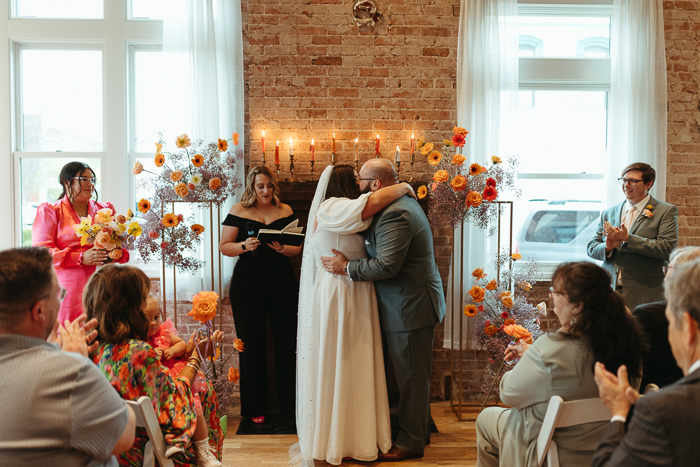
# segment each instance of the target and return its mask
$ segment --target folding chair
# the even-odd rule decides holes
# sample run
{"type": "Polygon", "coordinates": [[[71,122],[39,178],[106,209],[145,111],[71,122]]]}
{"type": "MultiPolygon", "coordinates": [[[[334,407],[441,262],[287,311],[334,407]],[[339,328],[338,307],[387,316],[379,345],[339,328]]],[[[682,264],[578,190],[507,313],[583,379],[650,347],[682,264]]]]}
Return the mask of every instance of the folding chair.
{"type": "Polygon", "coordinates": [[[165,441],[150,398],[146,396],[142,396],[136,401],[126,401],[136,415],[136,426],[145,428],[147,432],[149,439],[145,447],[143,465],[145,467],[155,467],[154,455],[161,467],[175,467],[170,457],[178,452],[182,452],[181,448],[172,446],[168,447],[165,441]]]}
{"type": "Polygon", "coordinates": [[[559,467],[558,449],[556,444],[552,439],[555,429],[601,421],[609,421],[612,416],[609,410],[600,398],[564,402],[560,396],[551,396],[537,441],[537,452],[538,466],[542,466],[546,457],[548,467],[559,467]]]}

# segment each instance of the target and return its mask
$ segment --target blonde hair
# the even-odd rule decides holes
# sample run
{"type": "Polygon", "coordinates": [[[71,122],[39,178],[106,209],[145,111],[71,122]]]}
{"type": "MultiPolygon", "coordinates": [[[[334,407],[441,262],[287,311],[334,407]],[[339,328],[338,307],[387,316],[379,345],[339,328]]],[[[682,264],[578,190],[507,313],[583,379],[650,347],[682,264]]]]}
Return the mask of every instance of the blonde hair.
{"type": "Polygon", "coordinates": [[[263,166],[256,166],[251,168],[246,178],[246,187],[244,192],[242,195],[240,204],[245,208],[249,208],[254,206],[257,199],[255,191],[255,179],[257,175],[265,175],[273,185],[273,195],[272,204],[277,207],[280,203],[280,190],[276,176],[272,170],[266,166],[262,165],[263,166]]]}

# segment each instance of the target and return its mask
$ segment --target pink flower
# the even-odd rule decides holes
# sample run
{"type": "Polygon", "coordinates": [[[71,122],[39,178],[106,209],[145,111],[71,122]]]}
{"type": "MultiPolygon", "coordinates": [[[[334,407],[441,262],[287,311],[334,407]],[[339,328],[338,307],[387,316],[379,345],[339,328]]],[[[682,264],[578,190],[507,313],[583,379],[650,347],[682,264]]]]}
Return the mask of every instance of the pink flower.
{"type": "Polygon", "coordinates": [[[438,183],[433,183],[431,187],[431,189],[434,193],[436,191],[438,187],[438,183]]]}
{"type": "Polygon", "coordinates": [[[126,216],[122,215],[117,215],[116,218],[117,223],[124,224],[127,220],[126,216]]]}
{"type": "Polygon", "coordinates": [[[509,315],[508,312],[505,311],[501,313],[501,318],[506,319],[510,316],[509,315]]]}
{"type": "Polygon", "coordinates": [[[190,182],[187,186],[189,190],[193,191],[194,189],[195,191],[195,186],[194,184],[190,182]]]}
{"type": "Polygon", "coordinates": [[[495,364],[495,360],[493,358],[489,358],[488,361],[491,364],[495,364]]]}
{"type": "Polygon", "coordinates": [[[166,249],[169,245],[169,242],[165,241],[161,243],[161,247],[162,249],[166,249]]]}
{"type": "Polygon", "coordinates": [[[484,326],[490,326],[491,324],[491,320],[487,320],[484,322],[484,326]]]}
{"type": "Polygon", "coordinates": [[[179,222],[183,222],[184,220],[184,216],[181,214],[180,213],[177,217],[177,218],[179,222]]]}
{"type": "Polygon", "coordinates": [[[99,232],[95,238],[95,246],[110,251],[116,247],[115,243],[111,243],[111,235],[104,232],[99,232]]]}
{"type": "Polygon", "coordinates": [[[160,236],[159,235],[156,231],[151,230],[153,231],[148,232],[150,233],[148,234],[151,239],[156,239],[160,236]]]}
{"type": "Polygon", "coordinates": [[[103,226],[100,232],[105,233],[111,236],[111,235],[113,232],[112,228],[111,228],[108,226],[103,226]]]}
{"type": "Polygon", "coordinates": [[[477,308],[478,312],[483,312],[485,309],[484,305],[479,305],[477,308]]]}

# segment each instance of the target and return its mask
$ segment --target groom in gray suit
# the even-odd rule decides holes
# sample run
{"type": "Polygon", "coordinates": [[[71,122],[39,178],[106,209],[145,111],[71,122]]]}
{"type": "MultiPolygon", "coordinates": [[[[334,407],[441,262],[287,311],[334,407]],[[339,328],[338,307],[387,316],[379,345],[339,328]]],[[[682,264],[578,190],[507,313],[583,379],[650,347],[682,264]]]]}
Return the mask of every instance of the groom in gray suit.
{"type": "MultiPolygon", "coordinates": [[[[350,261],[340,252],[333,250],[335,257],[321,257],[325,268],[332,273],[349,275],[353,281],[375,281],[381,325],[386,334],[388,351],[394,367],[400,394],[398,412],[399,434],[395,444],[387,454],[379,453],[379,461],[399,461],[423,456],[425,445],[430,436],[428,425],[430,416],[430,379],[435,325],[445,316],[445,300],[441,281],[434,257],[431,227],[425,214],[415,199],[405,195],[375,216],[369,228],[364,234],[365,244],[369,258],[350,261]]],[[[360,172],[360,190],[365,193],[398,183],[398,177],[392,163],[386,159],[376,158],[365,163],[360,172]]]]}
{"type": "Polygon", "coordinates": [[[589,257],[603,262],[603,267],[611,273],[613,288],[622,293],[630,310],[641,304],[663,300],[663,267],[668,265],[669,255],[678,244],[678,207],[655,199],[649,194],[649,190],[654,184],[656,173],[650,165],[643,163],[633,163],[623,170],[622,176],[619,180],[627,200],[602,212],[599,225],[593,238],[588,245],[587,252],[589,257]]]}

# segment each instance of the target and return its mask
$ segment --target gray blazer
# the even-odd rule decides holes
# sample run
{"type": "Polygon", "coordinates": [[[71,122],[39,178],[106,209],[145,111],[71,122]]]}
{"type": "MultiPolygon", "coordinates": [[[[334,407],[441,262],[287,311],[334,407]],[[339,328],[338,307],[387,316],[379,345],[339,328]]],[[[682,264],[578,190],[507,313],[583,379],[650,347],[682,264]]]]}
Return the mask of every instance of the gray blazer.
{"type": "Polygon", "coordinates": [[[382,328],[387,331],[399,332],[419,329],[442,321],[445,314],[445,301],[442,284],[433,253],[433,239],[430,225],[424,212],[416,200],[405,195],[393,203],[375,216],[369,228],[364,234],[365,245],[370,258],[350,261],[348,268],[349,276],[355,281],[374,281],[377,294],[379,312],[382,328]]]}
{"type": "Polygon", "coordinates": [[[613,226],[619,226],[625,202],[602,211],[599,225],[593,238],[589,243],[587,249],[588,256],[597,260],[604,261],[603,266],[612,275],[612,286],[615,287],[618,270],[622,267],[622,283],[627,306],[632,310],[640,304],[664,300],[663,284],[664,276],[662,267],[668,264],[669,255],[678,244],[678,207],[650,197],[648,204],[651,205],[652,217],[647,219],[640,213],[629,230],[629,240],[612,251],[610,257],[606,256],[603,224],[607,221],[613,226]]]}
{"type": "Polygon", "coordinates": [[[700,429],[700,370],[696,370],[673,385],[668,386],[657,392],[642,397],[632,407],[626,422],[617,421],[610,424],[595,453],[592,466],[689,466],[698,464],[697,440],[700,429]]]}

